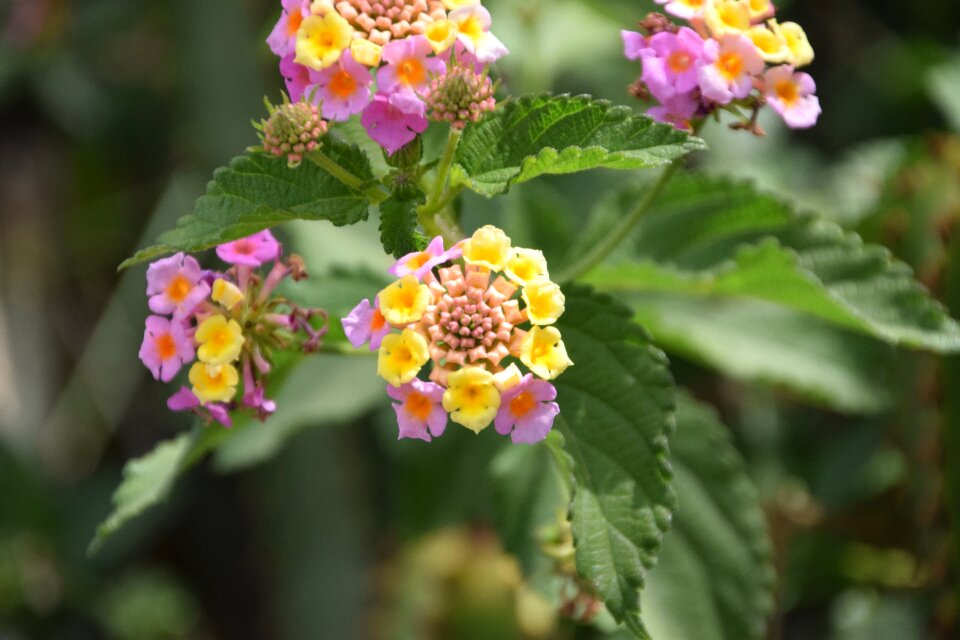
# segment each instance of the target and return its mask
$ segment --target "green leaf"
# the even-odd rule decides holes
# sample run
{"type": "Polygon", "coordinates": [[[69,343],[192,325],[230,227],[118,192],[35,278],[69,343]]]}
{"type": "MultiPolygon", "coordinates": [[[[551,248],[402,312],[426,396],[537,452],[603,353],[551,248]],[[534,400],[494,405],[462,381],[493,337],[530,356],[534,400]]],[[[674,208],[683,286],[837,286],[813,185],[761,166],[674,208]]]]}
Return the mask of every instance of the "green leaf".
{"type": "MultiPolygon", "coordinates": [[[[121,264],[120,269],[166,254],[179,251],[194,252],[208,249],[222,243],[238,239],[291,220],[327,220],[338,226],[349,225],[367,218],[369,202],[363,193],[347,186],[311,162],[305,161],[296,169],[289,168],[285,160],[260,152],[250,152],[233,160],[228,167],[217,170],[206,194],[197,200],[192,213],[180,219],[175,228],[162,234],[155,245],[142,250],[121,264]]],[[[363,181],[374,180],[367,157],[355,146],[343,143],[328,137],[322,151],[363,181]]]]}
{"type": "Polygon", "coordinates": [[[575,487],[570,511],[579,573],[592,581],[611,614],[639,637],[645,637],[639,617],[639,591],[643,586],[645,573],[654,565],[664,534],[669,527],[675,496],[670,485],[667,437],[673,425],[674,388],[664,355],[651,345],[644,330],[631,321],[632,311],[607,296],[594,294],[589,288],[575,285],[566,289],[566,311],[557,324],[574,365],[555,381],[561,408],[555,427],[564,438],[563,446],[572,461],[575,487]]]}
{"type": "Polygon", "coordinates": [[[123,479],[113,495],[114,510],[98,528],[94,539],[90,545],[88,553],[95,553],[109,537],[115,533],[128,521],[137,517],[148,509],[164,501],[168,496],[179,474],[188,461],[190,450],[197,440],[196,432],[182,434],[174,439],[162,442],[150,452],[139,458],[128,461],[123,470],[123,479]]]}
{"type": "Polygon", "coordinates": [[[870,337],[839,328],[822,320],[758,300],[699,298],[655,292],[630,294],[627,300],[635,309],[637,321],[650,331],[656,344],[668,352],[717,369],[732,378],[744,381],[769,383],[786,389],[812,402],[840,411],[854,413],[875,413],[891,405],[892,376],[895,366],[895,349],[870,337]]]}
{"type": "Polygon", "coordinates": [[[703,142],[668,125],[655,123],[650,117],[634,115],[630,109],[586,96],[554,96],[543,94],[512,99],[500,105],[496,111],[476,124],[467,127],[457,151],[456,161],[451,170],[451,183],[465,185],[474,191],[488,197],[508,191],[510,187],[544,174],[564,174],[602,167],[617,169],[638,169],[665,165],[693,151],[706,148],[703,142]]]}
{"type": "Polygon", "coordinates": [[[678,397],[677,428],[670,441],[674,480],[679,505],[675,513],[671,532],[665,539],[657,567],[649,574],[644,596],[644,621],[653,638],[695,638],[699,640],[758,640],[765,636],[766,619],[772,613],[774,572],[771,563],[771,548],[757,492],[746,473],[743,461],[730,441],[727,430],[718,420],[713,410],[682,394],[678,397]]]}
{"type": "Polygon", "coordinates": [[[416,234],[417,212],[417,207],[424,199],[421,193],[418,197],[405,197],[395,193],[380,205],[380,236],[385,251],[398,259],[417,250],[416,234]]]}
{"type": "Polygon", "coordinates": [[[960,352],[960,327],[912,276],[910,267],[894,259],[884,247],[866,244],[855,234],[846,232],[831,222],[795,213],[788,205],[758,192],[750,185],[700,177],[680,177],[671,184],[654,211],[640,222],[632,260],[599,267],[584,279],[605,290],[624,292],[665,292],[702,297],[751,298],[768,301],[894,344],[943,352],[960,352]]]}

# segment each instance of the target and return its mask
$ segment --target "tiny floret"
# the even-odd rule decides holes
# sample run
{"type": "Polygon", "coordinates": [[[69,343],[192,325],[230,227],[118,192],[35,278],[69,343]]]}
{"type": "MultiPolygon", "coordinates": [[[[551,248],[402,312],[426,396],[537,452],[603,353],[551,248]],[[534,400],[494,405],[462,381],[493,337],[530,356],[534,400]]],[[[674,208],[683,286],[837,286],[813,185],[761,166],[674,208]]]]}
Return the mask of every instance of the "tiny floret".
{"type": "Polygon", "coordinates": [[[568,355],[559,331],[553,327],[534,327],[527,335],[521,346],[521,360],[533,373],[546,380],[554,379],[566,370],[569,366],[573,364],[568,355]]]}
{"type": "Polygon", "coordinates": [[[299,28],[295,47],[296,55],[295,62],[318,71],[326,68],[337,62],[343,51],[350,46],[353,35],[353,30],[349,23],[335,12],[331,12],[322,17],[311,16],[304,19],[299,28]]]}
{"type": "Polygon", "coordinates": [[[565,297],[558,285],[545,279],[531,283],[522,289],[522,297],[527,306],[528,317],[534,325],[550,325],[555,323],[563,313],[565,308],[565,297]]]}
{"type": "Polygon", "coordinates": [[[496,271],[503,270],[513,257],[510,238],[501,230],[491,225],[487,225],[477,230],[470,239],[465,242],[463,257],[468,264],[480,266],[496,271]]]}
{"type": "Polygon", "coordinates": [[[210,365],[203,362],[196,362],[189,371],[189,379],[192,385],[192,392],[202,403],[219,402],[225,402],[231,400],[236,393],[236,388],[239,381],[239,375],[235,367],[229,364],[215,365],[210,365]]]}
{"type": "Polygon", "coordinates": [[[404,325],[420,321],[430,301],[431,295],[428,287],[420,283],[414,275],[407,275],[384,289],[379,296],[380,310],[386,320],[393,325],[404,325]]]}
{"type": "Polygon", "coordinates": [[[466,367],[450,375],[448,388],[443,396],[443,408],[449,412],[453,421],[477,433],[488,427],[495,417],[500,406],[500,393],[494,383],[494,376],[487,370],[477,367],[466,367]]]}
{"type": "Polygon", "coordinates": [[[240,324],[235,320],[229,319],[218,313],[206,319],[197,329],[195,337],[200,346],[197,355],[200,360],[210,365],[226,364],[234,361],[238,358],[244,342],[240,324]]]}
{"type": "Polygon", "coordinates": [[[400,334],[389,334],[383,340],[379,349],[378,366],[378,374],[395,388],[412,381],[416,377],[420,370],[430,359],[427,341],[418,333],[411,329],[406,329],[400,334]]]}

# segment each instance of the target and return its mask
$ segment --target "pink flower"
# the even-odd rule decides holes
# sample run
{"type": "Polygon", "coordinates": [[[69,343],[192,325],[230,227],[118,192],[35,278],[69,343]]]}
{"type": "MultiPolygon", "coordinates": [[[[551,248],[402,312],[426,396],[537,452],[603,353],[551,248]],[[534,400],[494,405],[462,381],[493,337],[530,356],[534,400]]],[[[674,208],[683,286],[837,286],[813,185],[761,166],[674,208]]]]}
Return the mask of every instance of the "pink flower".
{"type": "Polygon", "coordinates": [[[751,40],[741,33],[722,35],[719,40],[707,39],[703,49],[704,64],[699,68],[699,81],[704,97],[720,104],[728,104],[731,100],[745,98],[752,90],[754,77],[761,73],[765,64],[751,40]]]}
{"type": "Polygon", "coordinates": [[[502,435],[510,434],[514,443],[532,444],[544,440],[551,429],[555,418],[559,412],[559,405],[554,401],[557,394],[554,386],[543,380],[534,378],[532,374],[527,374],[519,384],[503,392],[500,406],[495,421],[495,429],[502,435]]]}
{"type": "Polygon", "coordinates": [[[311,81],[316,88],[316,98],[321,101],[321,112],[323,117],[329,120],[345,121],[353,114],[361,112],[370,101],[370,85],[373,79],[368,69],[354,60],[350,52],[346,50],[336,63],[319,72],[310,71],[311,81]]]}
{"type": "Polygon", "coordinates": [[[699,104],[691,92],[690,93],[676,94],[670,98],[662,101],[662,105],[650,108],[646,113],[657,121],[670,124],[681,130],[692,130],[690,120],[696,112],[699,104]]]}
{"type": "Polygon", "coordinates": [[[444,251],[442,236],[437,236],[430,242],[425,251],[410,253],[400,259],[389,269],[389,273],[399,278],[412,274],[419,280],[423,279],[426,274],[431,271],[433,267],[457,259],[462,256],[463,251],[459,243],[449,250],[444,251]]]}
{"type": "Polygon", "coordinates": [[[400,404],[392,404],[398,418],[399,438],[414,438],[430,442],[432,438],[441,436],[444,432],[447,424],[448,416],[442,405],[442,400],[445,388],[435,383],[415,380],[399,387],[387,386],[388,395],[400,404]]]}
{"type": "Polygon", "coordinates": [[[655,35],[647,41],[648,48],[643,57],[643,72],[642,79],[655,97],[662,102],[668,100],[678,93],[688,93],[697,87],[699,82],[698,74],[704,47],[704,41],[696,32],[684,26],[678,33],[662,32],[655,35]]]}
{"type": "Polygon", "coordinates": [[[464,44],[468,51],[475,55],[477,60],[484,64],[492,63],[509,52],[505,45],[490,31],[492,20],[489,12],[479,2],[455,9],[448,15],[449,19],[458,24],[459,29],[458,40],[464,44]]]}
{"type": "Polygon", "coordinates": [[[253,235],[220,245],[215,249],[218,257],[225,262],[236,265],[252,267],[259,267],[265,262],[278,259],[281,252],[281,246],[269,230],[263,230],[253,235]]]}
{"type": "Polygon", "coordinates": [[[178,320],[172,320],[159,316],[150,316],[146,319],[144,337],[140,350],[139,356],[144,364],[151,372],[155,379],[169,382],[177,373],[184,363],[192,361],[196,355],[192,341],[187,337],[183,323],[178,320]]]}
{"type": "Polygon", "coordinates": [[[463,67],[472,67],[474,73],[478,75],[482,74],[486,65],[478,61],[473,52],[467,49],[466,45],[462,41],[457,40],[454,45],[443,52],[439,56],[445,63],[448,67],[452,65],[463,67]]]}
{"type": "Polygon", "coordinates": [[[282,14],[266,41],[273,53],[280,57],[284,57],[295,53],[296,37],[303,18],[310,16],[310,0],[281,0],[282,8],[282,14]]]}
{"type": "Polygon", "coordinates": [[[372,139],[382,146],[391,155],[414,139],[416,135],[425,131],[429,123],[423,113],[423,103],[419,102],[422,108],[419,114],[404,112],[401,107],[407,108],[412,105],[401,104],[400,107],[383,94],[377,94],[363,112],[361,122],[372,139]]]}
{"type": "Polygon", "coordinates": [[[156,314],[173,314],[176,319],[188,314],[210,294],[210,288],[202,279],[202,271],[197,261],[191,256],[186,256],[182,253],[178,253],[168,258],[159,260],[149,265],[147,273],[147,294],[149,298],[149,308],[156,314]]]}
{"type": "Polygon", "coordinates": [[[341,323],[347,338],[354,348],[358,348],[369,341],[371,352],[379,349],[384,337],[389,333],[391,328],[380,311],[378,305],[371,305],[369,300],[364,299],[346,317],[342,318],[341,323]]]}
{"type": "Polygon", "coordinates": [[[621,30],[621,34],[624,44],[624,56],[629,60],[638,60],[645,56],[649,50],[647,38],[640,33],[626,30],[621,30]]]}
{"type": "Polygon", "coordinates": [[[434,52],[429,42],[424,36],[415,36],[392,41],[383,48],[383,60],[388,64],[378,70],[377,77],[379,91],[390,94],[402,91],[416,94],[421,93],[428,85],[431,75],[441,75],[447,70],[443,60],[435,57],[427,57],[434,52]]]}
{"type": "Polygon", "coordinates": [[[284,79],[287,92],[292,102],[298,102],[304,96],[311,81],[309,68],[294,61],[295,56],[292,54],[282,58],[279,64],[280,73],[284,79]]]}
{"type": "MultiPolygon", "coordinates": [[[[202,404],[190,388],[184,386],[167,400],[167,405],[170,410],[176,412],[191,411],[203,415],[199,410],[202,404]]],[[[208,413],[210,418],[214,419],[226,428],[232,428],[233,424],[229,412],[229,407],[221,403],[209,403],[205,408],[208,413]]]]}
{"type": "Polygon", "coordinates": [[[264,387],[255,378],[252,365],[249,359],[245,357],[243,366],[244,386],[244,394],[242,400],[243,406],[250,408],[255,409],[261,420],[265,419],[270,415],[276,411],[276,402],[266,398],[264,387]]]}
{"type": "Polygon", "coordinates": [[[763,80],[763,94],[774,111],[780,115],[790,128],[808,128],[815,125],[821,113],[820,101],[814,94],[816,90],[815,82],[809,74],[794,71],[793,66],[783,65],[768,69],[763,80]]]}
{"type": "Polygon", "coordinates": [[[708,0],[655,0],[657,4],[666,5],[664,8],[666,12],[685,20],[690,20],[702,16],[708,0]]]}

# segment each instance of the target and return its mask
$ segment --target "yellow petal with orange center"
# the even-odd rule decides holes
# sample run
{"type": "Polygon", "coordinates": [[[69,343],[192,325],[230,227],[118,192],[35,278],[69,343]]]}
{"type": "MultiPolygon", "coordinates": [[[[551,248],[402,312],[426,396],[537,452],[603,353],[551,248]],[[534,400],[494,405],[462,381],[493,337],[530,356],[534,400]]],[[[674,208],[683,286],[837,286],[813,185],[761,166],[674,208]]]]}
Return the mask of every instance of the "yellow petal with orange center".
{"type": "Polygon", "coordinates": [[[200,345],[197,351],[197,356],[200,361],[210,365],[218,365],[230,363],[238,358],[244,343],[241,327],[236,320],[229,320],[221,314],[217,314],[206,319],[198,328],[195,335],[195,339],[200,345]]]}
{"type": "Polygon", "coordinates": [[[391,334],[386,336],[381,345],[378,356],[378,374],[394,387],[398,387],[413,380],[429,359],[429,353],[427,341],[423,336],[411,329],[406,329],[400,334],[391,334]]]}
{"type": "Polygon", "coordinates": [[[384,289],[379,295],[379,308],[386,321],[397,327],[420,321],[431,299],[431,294],[429,288],[421,283],[412,275],[407,275],[384,289]]]}
{"type": "Polygon", "coordinates": [[[525,303],[529,319],[535,325],[547,325],[554,324],[565,311],[565,297],[558,285],[549,281],[542,281],[533,283],[523,288],[521,296],[525,303]]]}
{"type": "Polygon", "coordinates": [[[448,381],[448,388],[444,393],[442,403],[445,410],[449,412],[452,420],[477,433],[488,427],[495,417],[500,406],[501,396],[494,382],[494,375],[485,369],[477,367],[467,367],[450,374],[448,381]]]}
{"type": "Polygon", "coordinates": [[[722,34],[733,33],[741,33],[747,31],[751,26],[750,2],[743,0],[714,0],[706,9],[704,16],[707,26],[714,37],[719,38],[722,34]]]}
{"type": "Polygon", "coordinates": [[[214,402],[226,402],[232,399],[236,392],[239,376],[236,368],[228,364],[211,366],[201,362],[196,362],[191,368],[188,375],[194,395],[203,403],[214,402]]]}
{"type": "Polygon", "coordinates": [[[799,24],[792,22],[787,22],[780,24],[772,20],[770,23],[773,30],[785,40],[791,53],[785,61],[796,67],[801,67],[810,64],[814,59],[814,52],[805,32],[799,24]]]}
{"type": "Polygon", "coordinates": [[[781,35],[762,25],[759,25],[750,29],[746,34],[754,44],[759,54],[766,62],[773,63],[780,63],[785,61],[791,54],[785,39],[781,35]]]}
{"type": "Polygon", "coordinates": [[[541,280],[549,278],[547,263],[541,251],[523,248],[515,248],[513,257],[507,264],[504,270],[508,277],[516,283],[522,286],[541,280]]]}
{"type": "Polygon", "coordinates": [[[437,55],[445,51],[451,47],[456,40],[459,30],[457,24],[453,21],[445,19],[441,19],[428,24],[423,34],[437,55]]]}
{"type": "Polygon", "coordinates": [[[562,340],[560,332],[554,327],[544,327],[534,326],[524,339],[521,345],[520,359],[534,374],[545,380],[553,379],[562,373],[565,369],[573,364],[568,355],[562,340]]]}
{"type": "Polygon", "coordinates": [[[464,244],[463,259],[469,264],[481,266],[496,271],[501,271],[513,259],[513,252],[510,238],[500,229],[491,225],[487,225],[477,230],[464,244]]]}
{"type": "Polygon", "coordinates": [[[330,66],[339,60],[341,53],[351,45],[353,29],[347,21],[334,11],[322,17],[314,15],[304,19],[297,33],[295,62],[316,70],[321,70],[330,66]]]}

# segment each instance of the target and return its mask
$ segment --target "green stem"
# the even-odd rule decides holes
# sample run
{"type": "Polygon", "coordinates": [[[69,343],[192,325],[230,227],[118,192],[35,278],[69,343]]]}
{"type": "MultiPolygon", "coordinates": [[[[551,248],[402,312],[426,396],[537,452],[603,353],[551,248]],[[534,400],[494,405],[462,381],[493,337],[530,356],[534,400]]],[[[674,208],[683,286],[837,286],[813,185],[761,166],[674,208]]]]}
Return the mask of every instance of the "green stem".
{"type": "Polygon", "coordinates": [[[345,168],[321,151],[313,151],[306,156],[309,160],[338,180],[347,186],[366,195],[373,204],[378,204],[387,199],[388,195],[378,186],[371,186],[345,168]]]}
{"type": "Polygon", "coordinates": [[[428,198],[423,208],[428,211],[435,211],[439,209],[438,204],[441,201],[446,184],[450,169],[454,161],[456,153],[462,134],[462,130],[451,127],[446,146],[437,168],[435,178],[428,198]]]}
{"type": "Polygon", "coordinates": [[[599,242],[585,255],[572,265],[565,269],[558,278],[558,282],[568,282],[583,276],[600,263],[627,237],[632,229],[646,213],[669,182],[678,167],[683,163],[679,158],[663,170],[660,176],[634,208],[599,242]]]}

